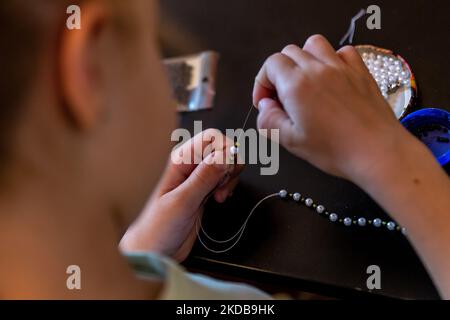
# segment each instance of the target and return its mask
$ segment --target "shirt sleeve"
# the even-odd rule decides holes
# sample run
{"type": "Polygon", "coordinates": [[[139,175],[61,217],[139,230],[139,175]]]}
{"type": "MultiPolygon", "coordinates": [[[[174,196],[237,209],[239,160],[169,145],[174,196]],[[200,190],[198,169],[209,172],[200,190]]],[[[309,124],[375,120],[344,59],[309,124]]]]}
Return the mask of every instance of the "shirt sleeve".
{"type": "Polygon", "coordinates": [[[271,300],[272,297],[258,289],[248,285],[217,280],[210,277],[198,274],[192,274],[187,272],[179,265],[170,259],[151,253],[131,253],[126,256],[139,278],[145,278],[161,279],[164,283],[163,288],[159,296],[159,300],[271,300]]]}

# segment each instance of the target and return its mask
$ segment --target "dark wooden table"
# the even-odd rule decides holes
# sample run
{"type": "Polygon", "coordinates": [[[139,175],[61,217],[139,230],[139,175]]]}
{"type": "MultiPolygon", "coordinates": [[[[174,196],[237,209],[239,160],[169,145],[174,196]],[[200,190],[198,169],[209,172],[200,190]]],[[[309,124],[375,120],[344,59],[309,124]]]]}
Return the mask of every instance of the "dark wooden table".
{"type": "MultiPolygon", "coordinates": [[[[382,289],[368,295],[375,297],[412,298],[429,299],[439,297],[421,262],[407,241],[400,235],[366,229],[346,229],[331,224],[304,207],[274,199],[262,206],[252,219],[240,244],[231,252],[221,255],[210,254],[197,245],[186,265],[196,269],[286,288],[310,291],[340,297],[358,297],[368,294],[366,268],[371,265],[379,265],[382,273],[382,289]]],[[[161,5],[165,55],[178,55],[216,49],[221,55],[219,68],[216,103],[213,110],[182,115],[180,119],[181,126],[192,129],[193,120],[202,120],[204,127],[226,128],[240,128],[251,103],[253,79],[266,57],[290,43],[302,45],[309,35],[320,33],[329,38],[335,46],[346,32],[351,18],[362,8],[367,8],[374,1],[327,1],[261,0],[256,1],[164,0],[161,5]]],[[[394,50],[408,60],[417,78],[420,94],[418,106],[450,109],[450,88],[446,79],[450,74],[448,33],[450,29],[450,5],[444,2],[419,0],[411,1],[395,1],[375,2],[382,8],[382,31],[369,31],[365,26],[365,19],[359,21],[354,43],[359,44],[372,44],[394,50]]],[[[353,215],[377,216],[385,214],[365,193],[350,183],[329,176],[282,150],[279,175],[267,177],[259,176],[259,166],[248,166],[234,197],[224,205],[209,203],[206,212],[206,227],[211,233],[223,238],[235,233],[256,202],[264,196],[282,189],[305,193],[335,211],[353,215]]],[[[255,113],[250,120],[250,127],[255,127],[255,113]]]]}

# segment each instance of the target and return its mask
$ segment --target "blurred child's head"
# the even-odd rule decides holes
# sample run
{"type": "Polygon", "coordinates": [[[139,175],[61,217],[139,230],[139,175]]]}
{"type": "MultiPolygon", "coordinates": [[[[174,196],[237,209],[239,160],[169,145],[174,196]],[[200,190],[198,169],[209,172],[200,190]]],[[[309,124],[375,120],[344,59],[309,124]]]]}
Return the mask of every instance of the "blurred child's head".
{"type": "Polygon", "coordinates": [[[40,186],[40,192],[48,192],[57,197],[62,194],[71,195],[74,202],[91,200],[94,205],[118,212],[127,221],[139,212],[161,173],[169,151],[170,131],[174,122],[172,105],[156,42],[156,3],[152,0],[33,0],[7,0],[0,2],[0,125],[1,185],[3,192],[21,192],[22,187],[40,186]],[[67,7],[75,3],[81,7],[81,30],[68,30],[66,26],[67,7]]]}

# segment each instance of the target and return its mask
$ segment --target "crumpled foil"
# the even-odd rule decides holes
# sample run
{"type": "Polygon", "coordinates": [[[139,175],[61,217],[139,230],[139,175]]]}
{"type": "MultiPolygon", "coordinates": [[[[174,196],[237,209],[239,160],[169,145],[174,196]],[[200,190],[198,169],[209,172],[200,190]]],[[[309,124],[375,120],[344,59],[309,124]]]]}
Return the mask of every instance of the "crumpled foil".
{"type": "Polygon", "coordinates": [[[177,111],[182,112],[190,112],[209,109],[213,108],[214,98],[216,93],[215,89],[217,68],[219,57],[218,53],[211,51],[207,51],[198,54],[172,58],[164,60],[172,90],[173,97],[177,103],[177,111]]]}

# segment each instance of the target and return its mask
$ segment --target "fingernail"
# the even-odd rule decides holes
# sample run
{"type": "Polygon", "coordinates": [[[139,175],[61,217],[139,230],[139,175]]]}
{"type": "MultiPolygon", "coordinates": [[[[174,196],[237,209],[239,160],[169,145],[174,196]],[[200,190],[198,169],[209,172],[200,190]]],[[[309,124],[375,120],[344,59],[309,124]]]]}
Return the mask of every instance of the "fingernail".
{"type": "Polygon", "coordinates": [[[257,109],[259,113],[263,112],[264,106],[265,105],[261,102],[263,101],[261,100],[258,105],[258,108],[257,109]]]}
{"type": "Polygon", "coordinates": [[[259,106],[258,108],[260,112],[263,112],[264,110],[268,105],[270,103],[270,99],[265,98],[263,99],[259,102],[259,106]]]}

